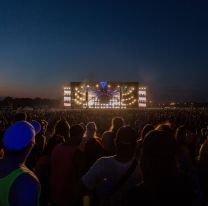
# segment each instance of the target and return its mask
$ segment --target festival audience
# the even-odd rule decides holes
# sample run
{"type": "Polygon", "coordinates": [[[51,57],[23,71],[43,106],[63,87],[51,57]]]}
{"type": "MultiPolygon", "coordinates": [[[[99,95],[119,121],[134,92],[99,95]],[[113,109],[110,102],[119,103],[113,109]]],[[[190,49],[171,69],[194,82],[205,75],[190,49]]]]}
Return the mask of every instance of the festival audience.
{"type": "Polygon", "coordinates": [[[95,110],[45,111],[21,112],[8,112],[0,113],[0,205],[4,206],[8,205],[21,206],[27,205],[54,206],[70,205],[75,206],[92,206],[107,205],[112,206],[141,205],[177,205],[208,206],[208,145],[207,136],[208,110],[193,109],[184,110],[180,109],[172,110],[107,110],[103,111],[95,110]],[[124,120],[129,126],[124,127],[124,120]],[[111,129],[107,129],[111,121],[111,129]]]}

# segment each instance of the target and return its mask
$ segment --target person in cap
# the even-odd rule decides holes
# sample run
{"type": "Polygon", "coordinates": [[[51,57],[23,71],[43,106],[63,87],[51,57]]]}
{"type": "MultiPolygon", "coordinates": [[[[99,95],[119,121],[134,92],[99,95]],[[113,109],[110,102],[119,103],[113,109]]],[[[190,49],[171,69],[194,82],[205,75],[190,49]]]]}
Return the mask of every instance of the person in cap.
{"type": "Polygon", "coordinates": [[[25,121],[18,121],[11,125],[5,132],[3,138],[4,158],[0,160],[0,206],[14,206],[37,206],[39,200],[40,184],[36,176],[25,166],[25,162],[35,142],[35,130],[33,126],[29,122],[25,121]]]}
{"type": "Polygon", "coordinates": [[[114,205],[118,206],[122,205],[123,194],[132,187],[139,183],[141,179],[140,176],[140,172],[139,165],[136,163],[134,170],[132,166],[135,161],[134,157],[135,149],[136,149],[137,133],[132,128],[128,126],[124,126],[119,129],[116,136],[116,154],[113,156],[103,157],[97,160],[94,164],[85,175],[81,178],[80,191],[82,188],[82,192],[90,191],[95,190],[97,196],[99,200],[99,203],[94,203],[94,205],[114,205]],[[132,168],[132,172],[128,172],[128,176],[125,181],[123,181],[115,190],[115,185],[118,185],[118,182],[121,182],[121,178],[125,175],[130,168],[132,168]]]}

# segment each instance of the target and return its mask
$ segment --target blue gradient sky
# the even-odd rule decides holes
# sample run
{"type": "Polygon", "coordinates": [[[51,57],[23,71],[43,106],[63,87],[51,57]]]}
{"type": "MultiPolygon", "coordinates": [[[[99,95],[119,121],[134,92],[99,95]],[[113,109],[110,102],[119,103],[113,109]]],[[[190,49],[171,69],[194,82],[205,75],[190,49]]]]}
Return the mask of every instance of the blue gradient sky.
{"type": "Polygon", "coordinates": [[[48,97],[55,98],[62,96],[62,85],[70,81],[96,80],[138,81],[148,85],[150,96],[153,100],[189,100],[208,101],[208,88],[207,84],[208,68],[208,1],[192,0],[157,0],[136,1],[126,0],[97,0],[93,1],[81,0],[1,0],[0,5],[0,96],[48,97]]]}

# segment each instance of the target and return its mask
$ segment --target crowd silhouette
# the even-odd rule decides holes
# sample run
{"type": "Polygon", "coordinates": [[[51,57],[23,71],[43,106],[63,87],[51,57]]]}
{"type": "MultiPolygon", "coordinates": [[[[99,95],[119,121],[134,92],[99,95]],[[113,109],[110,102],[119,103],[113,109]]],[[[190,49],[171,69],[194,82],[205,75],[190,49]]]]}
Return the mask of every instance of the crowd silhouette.
{"type": "Polygon", "coordinates": [[[208,110],[191,108],[170,110],[161,109],[149,110],[138,110],[134,109],[124,110],[81,110],[57,111],[8,112],[0,113],[0,206],[7,206],[97,206],[160,205],[173,205],[208,206],[208,110]]]}

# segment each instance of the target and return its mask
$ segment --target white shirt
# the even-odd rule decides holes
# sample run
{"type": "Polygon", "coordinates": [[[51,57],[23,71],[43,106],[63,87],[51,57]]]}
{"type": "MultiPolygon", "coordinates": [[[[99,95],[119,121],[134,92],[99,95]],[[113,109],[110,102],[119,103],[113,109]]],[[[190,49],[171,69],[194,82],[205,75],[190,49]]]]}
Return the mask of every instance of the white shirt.
{"type": "MultiPolygon", "coordinates": [[[[96,189],[97,194],[100,199],[102,200],[106,199],[106,197],[111,190],[113,186],[114,185],[115,185],[126,172],[131,165],[133,161],[134,160],[128,161],[130,162],[123,163],[115,159],[115,156],[112,156],[108,157],[103,157],[97,160],[94,164],[89,170],[82,178],[82,180],[85,186],[89,189],[96,189]]],[[[122,205],[122,198],[125,191],[126,191],[137,184],[141,183],[141,174],[140,170],[139,165],[139,163],[134,171],[123,184],[115,193],[110,200],[111,204],[107,203],[105,204],[110,205],[122,205]]]]}

